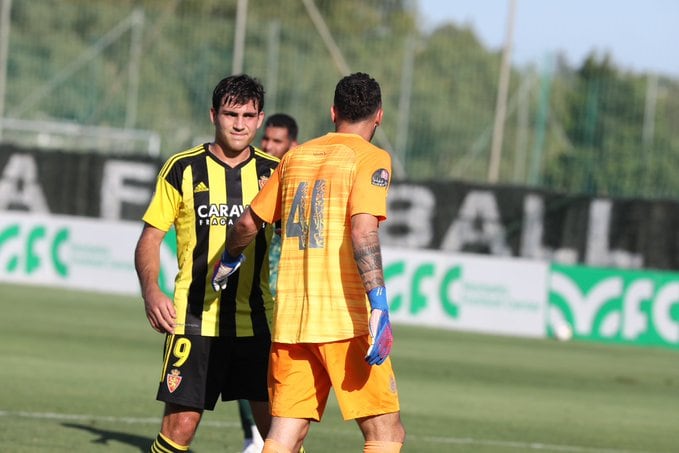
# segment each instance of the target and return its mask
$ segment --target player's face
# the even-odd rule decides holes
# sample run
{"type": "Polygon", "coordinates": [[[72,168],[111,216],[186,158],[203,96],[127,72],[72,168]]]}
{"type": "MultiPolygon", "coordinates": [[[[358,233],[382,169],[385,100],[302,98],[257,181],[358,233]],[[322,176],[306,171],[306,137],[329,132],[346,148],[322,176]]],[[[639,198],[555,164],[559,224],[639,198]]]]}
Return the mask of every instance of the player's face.
{"type": "Polygon", "coordinates": [[[288,134],[288,130],[284,127],[269,126],[265,128],[264,134],[262,138],[261,145],[262,150],[276,157],[280,158],[292,147],[296,145],[296,141],[291,140],[288,134]]]}
{"type": "Polygon", "coordinates": [[[257,110],[253,100],[248,103],[243,105],[233,104],[223,104],[218,111],[211,109],[211,117],[212,121],[215,126],[215,139],[226,152],[238,153],[244,150],[251,144],[255,137],[257,130],[261,125],[264,117],[264,113],[257,110]]]}

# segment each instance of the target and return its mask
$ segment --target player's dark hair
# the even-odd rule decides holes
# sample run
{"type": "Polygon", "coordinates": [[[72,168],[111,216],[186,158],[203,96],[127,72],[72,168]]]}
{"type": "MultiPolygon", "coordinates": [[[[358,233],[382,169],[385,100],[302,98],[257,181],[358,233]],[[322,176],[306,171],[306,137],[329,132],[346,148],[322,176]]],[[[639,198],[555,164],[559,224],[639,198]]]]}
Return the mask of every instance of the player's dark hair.
{"type": "Polygon", "coordinates": [[[267,118],[265,123],[265,127],[276,127],[285,128],[288,132],[288,137],[292,140],[296,140],[298,135],[298,126],[294,118],[289,115],[282,113],[277,113],[272,115],[267,118]]]}
{"type": "Polygon", "coordinates": [[[212,105],[215,110],[219,110],[222,105],[229,104],[244,105],[254,100],[255,106],[260,113],[264,107],[264,96],[265,92],[263,86],[259,80],[244,74],[227,76],[221,80],[214,89],[212,99],[212,105]]]}
{"type": "Polygon", "coordinates": [[[366,119],[375,113],[381,106],[381,90],[378,82],[365,73],[359,72],[346,76],[339,81],[335,89],[334,102],[335,110],[338,116],[342,119],[353,123],[366,119]]]}

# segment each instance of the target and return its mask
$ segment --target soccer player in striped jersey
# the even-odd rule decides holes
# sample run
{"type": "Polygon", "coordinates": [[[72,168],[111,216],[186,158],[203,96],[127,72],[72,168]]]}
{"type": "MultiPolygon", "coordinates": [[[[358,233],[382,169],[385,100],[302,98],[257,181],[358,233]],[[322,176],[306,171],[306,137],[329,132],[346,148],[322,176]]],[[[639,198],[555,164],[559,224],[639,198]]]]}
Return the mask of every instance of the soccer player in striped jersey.
{"type": "Polygon", "coordinates": [[[151,447],[150,452],[172,452],[187,451],[196,431],[204,410],[213,410],[220,395],[223,401],[245,399],[250,401],[257,426],[261,433],[267,433],[271,421],[268,402],[267,373],[270,345],[270,324],[273,302],[269,286],[269,247],[273,228],[260,224],[255,239],[244,252],[245,260],[225,290],[215,290],[211,284],[212,271],[222,254],[227,232],[271,175],[279,160],[250,145],[263,121],[264,89],[259,81],[247,75],[235,75],[222,79],[213,91],[210,115],[215,131],[214,141],[199,145],[170,157],[159,172],[154,194],[143,218],[145,224],[135,251],[135,263],[148,320],[155,330],[166,335],[164,358],[157,397],[165,406],[160,432],[151,447]],[[173,300],[167,297],[159,288],[160,246],[165,235],[173,226],[176,231],[179,272],[176,277],[173,300]]]}
{"type": "Polygon", "coordinates": [[[229,232],[226,249],[213,277],[213,284],[223,284],[238,265],[241,255],[256,237],[262,223],[282,222],[282,244],[276,302],[274,310],[272,348],[269,371],[272,424],[264,445],[263,453],[290,453],[298,450],[314,421],[321,421],[331,386],[334,390],[344,419],[355,419],[364,437],[364,453],[398,453],[405,439],[395,379],[389,356],[393,339],[389,320],[378,230],[379,223],[386,219],[386,198],[392,172],[389,153],[369,143],[383,118],[380,85],[366,73],[355,73],[340,80],[336,87],[331,115],[336,131],[312,140],[288,151],[268,182],[229,232]]]}

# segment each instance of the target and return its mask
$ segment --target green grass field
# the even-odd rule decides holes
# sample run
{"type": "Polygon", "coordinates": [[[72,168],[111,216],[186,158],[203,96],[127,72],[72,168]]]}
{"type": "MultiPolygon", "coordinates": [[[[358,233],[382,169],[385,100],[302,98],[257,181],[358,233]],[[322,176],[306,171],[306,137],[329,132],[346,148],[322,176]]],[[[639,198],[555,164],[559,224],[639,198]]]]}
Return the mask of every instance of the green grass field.
{"type": "MultiPolygon", "coordinates": [[[[393,356],[402,405],[402,417],[408,433],[404,452],[574,452],[578,453],[679,452],[679,355],[676,351],[583,343],[497,337],[396,325],[393,356]]],[[[145,452],[157,433],[162,406],[155,398],[163,339],[148,326],[140,299],[47,288],[0,285],[0,452],[145,452]]],[[[238,452],[242,442],[236,403],[219,403],[216,411],[207,413],[191,449],[195,452],[238,452]]],[[[322,422],[313,426],[305,444],[308,452],[362,452],[362,439],[354,422],[343,422],[333,398],[322,422]]]]}

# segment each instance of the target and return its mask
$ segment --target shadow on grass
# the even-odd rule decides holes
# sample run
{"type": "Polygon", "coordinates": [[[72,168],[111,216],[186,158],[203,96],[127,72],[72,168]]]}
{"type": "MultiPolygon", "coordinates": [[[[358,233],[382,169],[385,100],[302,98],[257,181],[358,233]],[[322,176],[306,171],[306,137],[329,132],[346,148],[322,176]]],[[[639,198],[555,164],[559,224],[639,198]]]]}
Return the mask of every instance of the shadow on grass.
{"type": "Polygon", "coordinates": [[[106,445],[111,441],[115,441],[129,445],[138,448],[140,452],[147,453],[154,439],[122,432],[113,431],[101,429],[86,425],[74,423],[62,423],[62,426],[70,428],[80,429],[92,433],[98,437],[90,442],[94,443],[106,445]]]}

